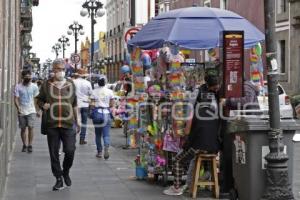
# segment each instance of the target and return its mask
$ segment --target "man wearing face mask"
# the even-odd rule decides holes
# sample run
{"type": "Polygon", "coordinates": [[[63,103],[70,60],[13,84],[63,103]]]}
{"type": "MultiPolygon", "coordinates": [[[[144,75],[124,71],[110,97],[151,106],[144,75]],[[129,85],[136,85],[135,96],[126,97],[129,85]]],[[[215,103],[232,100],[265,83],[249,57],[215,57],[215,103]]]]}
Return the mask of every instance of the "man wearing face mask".
{"type": "Polygon", "coordinates": [[[40,93],[37,98],[39,107],[46,113],[46,123],[47,132],[46,130],[52,171],[54,176],[56,177],[56,182],[52,190],[60,190],[64,188],[63,179],[67,186],[71,186],[72,183],[69,175],[70,169],[73,163],[75,151],[76,131],[74,127],[75,124],[78,132],[79,126],[77,118],[77,102],[75,86],[72,80],[65,79],[65,73],[64,60],[58,59],[53,62],[53,67],[54,77],[46,81],[42,86],[40,90],[40,93]],[[59,149],[61,140],[63,145],[63,150],[65,154],[63,165],[63,169],[61,166],[59,156],[59,149]]]}
{"type": "Polygon", "coordinates": [[[36,110],[35,97],[40,93],[36,84],[31,83],[31,71],[27,70],[23,70],[25,71],[22,71],[22,77],[23,81],[15,87],[14,97],[14,101],[17,109],[19,121],[19,125],[21,129],[21,137],[23,144],[22,152],[26,152],[30,153],[33,151],[32,144],[34,134],[33,131],[34,126],[35,118],[36,115],[39,117],[39,114],[36,114],[36,110]],[[27,140],[26,133],[26,129],[28,126],[28,142],[27,140]]]}

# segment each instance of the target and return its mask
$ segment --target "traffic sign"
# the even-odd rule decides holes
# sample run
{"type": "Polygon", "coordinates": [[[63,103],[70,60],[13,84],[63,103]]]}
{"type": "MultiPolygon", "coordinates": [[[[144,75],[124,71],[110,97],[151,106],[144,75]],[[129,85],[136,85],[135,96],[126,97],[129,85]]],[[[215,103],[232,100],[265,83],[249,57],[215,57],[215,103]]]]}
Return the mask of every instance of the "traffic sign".
{"type": "Polygon", "coordinates": [[[74,64],[79,64],[81,60],[80,57],[80,55],[78,54],[73,53],[72,55],[71,53],[71,62],[74,64]]]}
{"type": "Polygon", "coordinates": [[[124,39],[126,43],[132,38],[133,38],[135,34],[139,31],[140,31],[141,27],[132,27],[134,28],[130,28],[129,31],[128,29],[124,36],[124,39]]]}

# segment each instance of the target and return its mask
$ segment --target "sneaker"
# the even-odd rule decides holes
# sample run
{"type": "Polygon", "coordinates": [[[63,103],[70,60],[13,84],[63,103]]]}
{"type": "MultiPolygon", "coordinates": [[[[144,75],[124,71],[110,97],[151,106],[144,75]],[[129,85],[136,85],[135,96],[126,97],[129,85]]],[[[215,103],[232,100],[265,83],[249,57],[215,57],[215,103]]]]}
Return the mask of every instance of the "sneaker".
{"type": "Polygon", "coordinates": [[[96,155],[97,158],[102,158],[102,152],[98,152],[96,155]]]}
{"type": "Polygon", "coordinates": [[[27,150],[27,146],[25,145],[23,145],[22,150],[22,152],[26,152],[27,150]]]}
{"type": "Polygon", "coordinates": [[[32,153],[33,151],[32,145],[29,145],[27,148],[28,153],[32,153]]]}
{"type": "Polygon", "coordinates": [[[56,191],[64,189],[62,177],[60,177],[56,179],[56,182],[54,186],[53,187],[53,191],[56,191]]]}
{"type": "Polygon", "coordinates": [[[109,153],[108,148],[107,146],[104,150],[104,158],[106,161],[109,157],[109,153]]]}
{"type": "Polygon", "coordinates": [[[183,190],[180,188],[176,189],[174,186],[170,186],[170,187],[162,192],[166,195],[177,196],[179,196],[183,194],[183,190]]]}
{"type": "Polygon", "coordinates": [[[66,184],[66,186],[70,187],[72,184],[71,178],[70,178],[69,174],[64,174],[63,176],[65,184],[66,184]]]}

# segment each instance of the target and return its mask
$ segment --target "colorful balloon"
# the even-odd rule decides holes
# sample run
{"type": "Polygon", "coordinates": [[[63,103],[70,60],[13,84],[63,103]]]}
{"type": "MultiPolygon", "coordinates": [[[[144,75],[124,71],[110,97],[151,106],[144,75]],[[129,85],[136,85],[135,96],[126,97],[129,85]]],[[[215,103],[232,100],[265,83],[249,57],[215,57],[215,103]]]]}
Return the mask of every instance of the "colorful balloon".
{"type": "Polygon", "coordinates": [[[262,54],[262,48],[261,43],[258,43],[255,47],[255,49],[256,55],[261,56],[262,54]]]}

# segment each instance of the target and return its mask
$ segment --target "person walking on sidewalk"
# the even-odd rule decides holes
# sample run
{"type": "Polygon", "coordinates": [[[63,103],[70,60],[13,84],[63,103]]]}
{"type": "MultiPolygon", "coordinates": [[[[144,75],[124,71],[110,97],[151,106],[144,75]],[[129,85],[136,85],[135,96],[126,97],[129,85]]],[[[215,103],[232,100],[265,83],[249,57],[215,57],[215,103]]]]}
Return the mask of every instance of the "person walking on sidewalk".
{"type": "Polygon", "coordinates": [[[70,187],[72,183],[69,174],[74,159],[76,138],[76,132],[74,126],[76,125],[79,131],[79,126],[77,118],[77,101],[75,87],[74,83],[70,80],[65,80],[65,72],[64,61],[61,59],[56,59],[53,63],[54,78],[45,81],[40,90],[40,93],[37,98],[38,100],[38,104],[46,114],[47,139],[51,163],[51,167],[53,174],[56,178],[56,182],[52,190],[60,190],[64,188],[63,179],[64,179],[66,185],[70,187]],[[63,150],[65,154],[63,162],[63,170],[61,167],[59,156],[59,150],[61,140],[63,145],[63,150]]]}
{"type": "Polygon", "coordinates": [[[78,103],[78,107],[80,112],[81,120],[81,124],[80,139],[79,144],[82,145],[87,144],[86,140],[85,142],[87,127],[87,123],[89,111],[89,99],[92,94],[92,87],[90,82],[85,79],[85,78],[88,74],[87,75],[87,71],[81,68],[77,70],[76,80],[75,78],[74,82],[76,89],[76,94],[78,103]]]}
{"type": "Polygon", "coordinates": [[[31,153],[33,150],[32,145],[34,134],[33,130],[36,116],[40,117],[39,116],[39,114],[35,111],[39,110],[37,106],[36,107],[35,97],[39,94],[39,90],[36,84],[33,84],[31,81],[32,78],[30,70],[26,70],[22,71],[22,79],[23,79],[22,83],[20,83],[15,87],[14,98],[15,105],[18,113],[19,125],[19,126],[21,130],[21,137],[23,145],[22,152],[26,152],[31,153]],[[28,142],[27,144],[26,129],[28,126],[28,142]]]}
{"type": "Polygon", "coordinates": [[[179,153],[175,156],[175,160],[173,168],[174,177],[174,181],[172,186],[162,192],[165,194],[168,195],[183,195],[183,188],[180,187],[183,171],[183,167],[184,163],[193,159],[195,155],[201,152],[206,153],[217,153],[220,147],[219,144],[220,119],[218,113],[218,93],[220,86],[219,81],[219,77],[217,76],[208,75],[205,79],[206,83],[200,87],[195,106],[194,107],[195,109],[192,121],[190,133],[183,147],[183,151],[179,153]]]}
{"type": "Polygon", "coordinates": [[[109,157],[110,135],[110,131],[112,118],[112,114],[110,108],[113,107],[114,102],[113,97],[113,91],[107,88],[106,85],[106,77],[103,76],[99,78],[98,82],[99,88],[95,89],[93,92],[93,97],[92,97],[95,105],[92,116],[93,121],[95,128],[95,140],[97,148],[97,152],[96,157],[101,158],[102,156],[102,149],[103,151],[102,145],[101,138],[103,138],[104,148],[104,159],[108,159],[109,157]]]}

